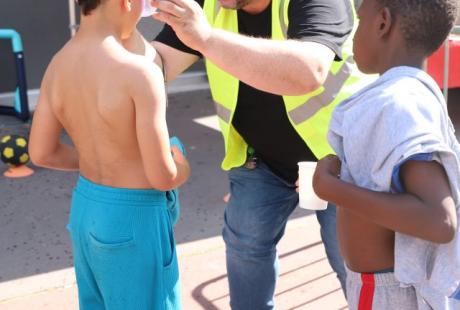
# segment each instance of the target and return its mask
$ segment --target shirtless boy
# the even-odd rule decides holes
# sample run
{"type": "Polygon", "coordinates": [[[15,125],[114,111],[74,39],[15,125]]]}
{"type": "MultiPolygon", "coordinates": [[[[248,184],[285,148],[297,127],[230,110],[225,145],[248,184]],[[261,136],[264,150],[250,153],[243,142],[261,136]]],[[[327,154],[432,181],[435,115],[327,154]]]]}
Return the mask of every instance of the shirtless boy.
{"type": "Polygon", "coordinates": [[[71,235],[79,295],[80,309],[180,309],[178,268],[166,191],[179,187],[189,177],[190,169],[186,160],[177,147],[171,148],[165,114],[166,104],[164,81],[161,68],[154,63],[155,52],[148,43],[137,47],[143,56],[132,54],[123,47],[122,43],[129,40],[140,18],[144,4],[143,0],[78,0],[82,12],[80,30],[53,58],[44,76],[30,136],[30,154],[34,164],[49,168],[63,170],[79,170],[80,176],[72,196],[70,221],[68,227],[71,235]],[[74,146],[61,143],[60,136],[63,129],[69,134],[74,146]]]}
{"type": "Polygon", "coordinates": [[[441,92],[435,82],[422,70],[424,62],[444,41],[455,22],[458,4],[456,0],[364,0],[358,12],[360,23],[354,39],[354,55],[358,66],[364,73],[377,73],[381,75],[377,81],[343,102],[335,110],[330,124],[329,140],[338,157],[330,155],[319,161],[314,178],[314,188],[318,196],[337,205],[337,231],[341,251],[347,266],[347,296],[350,309],[398,309],[459,309],[455,296],[460,284],[459,264],[458,209],[458,184],[460,172],[458,164],[459,149],[441,92]]]}

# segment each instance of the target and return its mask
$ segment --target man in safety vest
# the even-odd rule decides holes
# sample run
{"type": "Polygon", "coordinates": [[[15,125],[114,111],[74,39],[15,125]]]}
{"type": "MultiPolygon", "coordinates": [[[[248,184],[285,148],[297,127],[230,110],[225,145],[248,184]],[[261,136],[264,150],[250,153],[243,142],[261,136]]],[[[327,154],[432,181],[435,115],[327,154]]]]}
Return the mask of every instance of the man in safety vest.
{"type": "MultiPolygon", "coordinates": [[[[335,105],[358,89],[360,77],[355,74],[350,35],[353,27],[353,7],[349,0],[196,0],[156,0],[151,3],[160,10],[153,17],[167,24],[152,44],[163,58],[167,81],[173,79],[201,57],[205,58],[210,87],[225,142],[226,154],[221,167],[229,171],[230,199],[226,209],[223,236],[226,244],[227,268],[232,309],[253,310],[274,308],[274,291],[278,272],[276,246],[283,235],[288,218],[298,204],[295,182],[298,176],[297,165],[298,161],[315,160],[333,152],[325,139],[331,114],[335,105]]],[[[316,215],[321,226],[321,233],[329,261],[343,287],[346,275],[337,244],[336,235],[335,207],[330,204],[326,211],[317,211],[316,215]]]]}

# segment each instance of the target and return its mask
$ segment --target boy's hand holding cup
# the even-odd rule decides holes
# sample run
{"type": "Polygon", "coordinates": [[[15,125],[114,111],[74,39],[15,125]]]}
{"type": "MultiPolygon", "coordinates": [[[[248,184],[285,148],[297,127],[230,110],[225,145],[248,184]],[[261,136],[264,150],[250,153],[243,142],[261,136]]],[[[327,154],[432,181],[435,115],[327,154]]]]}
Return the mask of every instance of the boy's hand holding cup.
{"type": "Polygon", "coordinates": [[[330,195],[334,193],[334,189],[337,185],[336,182],[340,180],[341,162],[339,158],[335,155],[330,154],[326,156],[317,162],[316,166],[316,170],[314,172],[312,180],[313,184],[313,189],[317,196],[324,200],[329,201],[333,199],[330,195]]]}
{"type": "Polygon", "coordinates": [[[298,162],[299,172],[298,184],[299,200],[299,207],[304,209],[315,210],[325,210],[327,207],[327,202],[319,198],[315,193],[313,189],[313,178],[315,171],[317,163],[310,161],[298,162]]]}

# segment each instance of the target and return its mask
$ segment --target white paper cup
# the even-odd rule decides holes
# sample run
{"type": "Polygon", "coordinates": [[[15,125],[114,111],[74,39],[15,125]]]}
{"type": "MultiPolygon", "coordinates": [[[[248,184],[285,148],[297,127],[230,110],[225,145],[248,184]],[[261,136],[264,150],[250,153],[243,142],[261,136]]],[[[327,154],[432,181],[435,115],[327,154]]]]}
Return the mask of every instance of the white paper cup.
{"type": "Polygon", "coordinates": [[[149,17],[153,15],[153,14],[158,10],[150,5],[150,0],[143,0],[143,10],[141,14],[141,17],[149,17]]]}
{"type": "Polygon", "coordinates": [[[305,161],[305,162],[298,162],[299,170],[299,207],[304,209],[315,210],[325,210],[327,207],[327,202],[319,198],[315,193],[313,189],[312,182],[314,173],[316,166],[316,162],[305,161]]]}

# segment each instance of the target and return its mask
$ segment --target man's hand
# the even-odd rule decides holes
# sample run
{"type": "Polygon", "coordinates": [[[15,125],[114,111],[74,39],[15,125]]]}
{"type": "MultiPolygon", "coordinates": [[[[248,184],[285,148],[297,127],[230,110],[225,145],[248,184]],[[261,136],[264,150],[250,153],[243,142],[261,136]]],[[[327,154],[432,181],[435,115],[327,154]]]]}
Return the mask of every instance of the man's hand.
{"type": "Polygon", "coordinates": [[[191,48],[200,52],[203,50],[206,45],[206,41],[210,38],[212,32],[212,28],[208,22],[206,17],[202,9],[196,1],[192,0],[152,0],[151,5],[159,10],[152,16],[157,20],[165,23],[172,27],[179,39],[185,44],[191,48]]]}
{"type": "Polygon", "coordinates": [[[327,200],[325,196],[328,192],[330,190],[329,185],[329,181],[332,179],[337,179],[340,173],[341,163],[340,159],[335,155],[328,155],[322,159],[318,161],[315,172],[313,178],[313,187],[316,194],[322,199],[327,200]]]}

